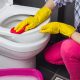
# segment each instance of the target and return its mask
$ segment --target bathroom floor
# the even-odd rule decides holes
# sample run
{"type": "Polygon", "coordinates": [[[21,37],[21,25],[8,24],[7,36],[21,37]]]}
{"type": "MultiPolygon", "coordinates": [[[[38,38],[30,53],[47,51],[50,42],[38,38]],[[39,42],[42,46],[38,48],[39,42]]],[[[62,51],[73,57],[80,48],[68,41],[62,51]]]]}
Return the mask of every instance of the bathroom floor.
{"type": "Polygon", "coordinates": [[[37,67],[42,73],[44,77],[44,80],[69,80],[69,75],[64,65],[54,65],[47,63],[41,55],[39,56],[38,54],[37,61],[37,67]]]}
{"type": "MultiPolygon", "coordinates": [[[[37,68],[41,71],[43,75],[45,80],[69,80],[69,75],[64,65],[54,65],[49,63],[45,61],[43,56],[44,52],[44,50],[40,53],[42,54],[37,55],[37,60],[36,58],[37,64],[37,68]]],[[[47,46],[51,45],[56,42],[57,42],[66,38],[66,37],[63,36],[59,34],[57,35],[53,35],[52,34],[51,39],[47,46]]]]}

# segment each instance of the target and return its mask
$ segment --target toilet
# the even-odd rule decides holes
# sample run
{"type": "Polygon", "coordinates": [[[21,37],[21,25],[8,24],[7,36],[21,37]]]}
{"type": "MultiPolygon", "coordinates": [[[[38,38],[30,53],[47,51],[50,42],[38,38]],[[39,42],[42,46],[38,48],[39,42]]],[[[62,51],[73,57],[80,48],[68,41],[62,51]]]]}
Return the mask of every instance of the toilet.
{"type": "Polygon", "coordinates": [[[49,18],[41,24],[34,29],[31,30],[23,33],[24,34],[16,34],[10,33],[11,26],[12,27],[16,26],[15,25],[29,16],[32,16],[36,14],[36,13],[39,9],[39,8],[24,6],[17,5],[13,5],[13,0],[0,0],[1,4],[0,2],[0,69],[3,68],[32,68],[36,67],[36,55],[40,53],[45,47],[47,44],[49,40],[50,36],[49,34],[40,33],[39,31],[41,26],[45,25],[46,24],[50,21],[50,18],[49,18]]]}

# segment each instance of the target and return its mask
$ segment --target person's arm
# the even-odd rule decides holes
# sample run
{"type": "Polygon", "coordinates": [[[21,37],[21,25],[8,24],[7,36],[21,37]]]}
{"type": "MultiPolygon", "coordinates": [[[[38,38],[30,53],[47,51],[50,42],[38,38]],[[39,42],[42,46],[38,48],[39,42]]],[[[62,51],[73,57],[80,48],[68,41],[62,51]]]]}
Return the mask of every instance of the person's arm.
{"type": "Polygon", "coordinates": [[[74,32],[71,36],[71,38],[75,41],[80,44],[80,33],[78,32],[74,32]]]}
{"type": "Polygon", "coordinates": [[[53,0],[49,0],[45,3],[45,5],[41,7],[43,8],[40,8],[34,16],[31,16],[22,21],[18,24],[16,25],[14,29],[16,31],[14,32],[18,32],[21,31],[25,26],[25,31],[27,31],[36,27],[43,22],[48,18],[49,18],[50,14],[51,16],[52,10],[55,6],[53,0]],[[26,27],[26,25],[27,25],[27,26],[26,27]]]}
{"type": "Polygon", "coordinates": [[[44,6],[45,7],[47,7],[52,10],[54,9],[56,5],[55,5],[53,0],[47,0],[47,1],[44,6]]]}

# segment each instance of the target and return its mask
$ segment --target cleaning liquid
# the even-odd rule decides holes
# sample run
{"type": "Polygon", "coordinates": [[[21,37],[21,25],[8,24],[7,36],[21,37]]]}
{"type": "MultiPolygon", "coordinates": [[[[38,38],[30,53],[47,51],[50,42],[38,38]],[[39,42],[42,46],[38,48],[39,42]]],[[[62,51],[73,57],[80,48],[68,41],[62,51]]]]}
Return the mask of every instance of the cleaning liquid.
{"type": "Polygon", "coordinates": [[[38,80],[36,77],[32,76],[2,76],[1,78],[0,76],[0,80],[38,80]]]}

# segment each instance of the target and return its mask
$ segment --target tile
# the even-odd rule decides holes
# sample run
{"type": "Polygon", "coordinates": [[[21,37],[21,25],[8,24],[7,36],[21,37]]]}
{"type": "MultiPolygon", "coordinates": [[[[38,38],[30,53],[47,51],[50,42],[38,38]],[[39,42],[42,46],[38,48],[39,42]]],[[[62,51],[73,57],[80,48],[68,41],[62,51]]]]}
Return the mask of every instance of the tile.
{"type": "Polygon", "coordinates": [[[38,66],[39,69],[40,69],[40,70],[44,74],[45,80],[55,80],[56,79],[56,80],[61,80],[62,79],[62,80],[68,80],[69,79],[69,75],[66,69],[65,66],[62,66],[62,65],[61,66],[55,65],[54,66],[51,66],[49,65],[49,67],[43,66],[41,65],[41,66],[38,66]],[[54,79],[51,78],[56,74],[56,77],[54,79]],[[56,66],[58,67],[56,68],[56,66]],[[59,79],[60,77],[61,79],[59,79]],[[56,78],[57,77],[57,78],[56,78]]]}
{"type": "Polygon", "coordinates": [[[54,75],[51,80],[70,80],[58,74],[54,74],[54,75]]]}
{"type": "Polygon", "coordinates": [[[54,76],[54,72],[53,72],[46,68],[41,66],[40,66],[36,69],[40,70],[44,77],[44,80],[52,80],[50,79],[54,76]]]}
{"type": "Polygon", "coordinates": [[[64,77],[69,78],[69,75],[67,70],[65,66],[60,66],[56,72],[56,74],[58,74],[64,77]]]}

